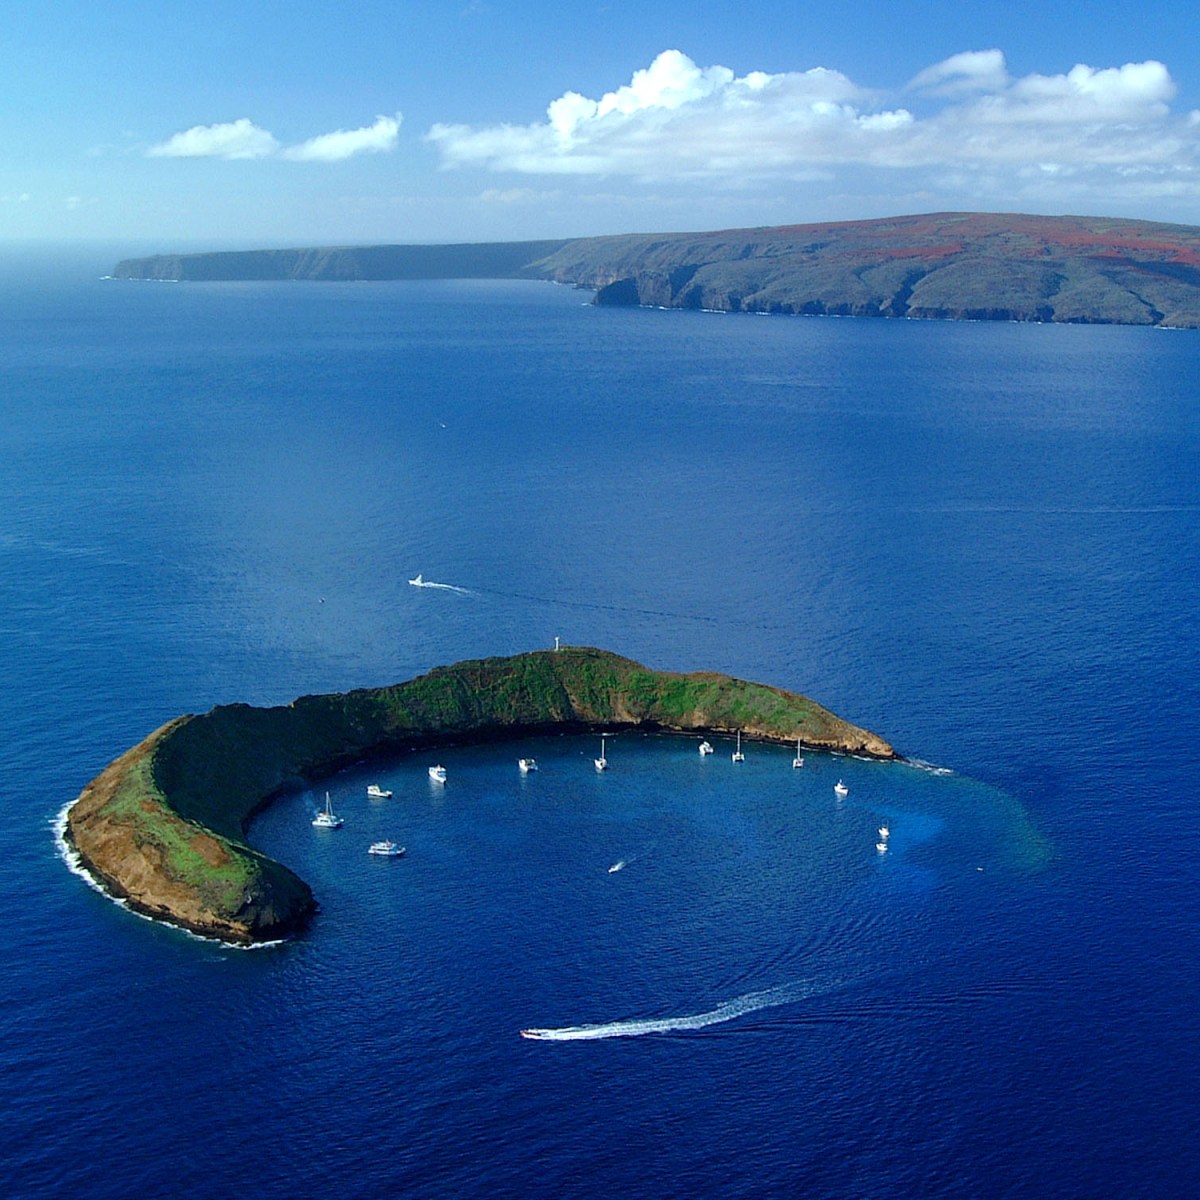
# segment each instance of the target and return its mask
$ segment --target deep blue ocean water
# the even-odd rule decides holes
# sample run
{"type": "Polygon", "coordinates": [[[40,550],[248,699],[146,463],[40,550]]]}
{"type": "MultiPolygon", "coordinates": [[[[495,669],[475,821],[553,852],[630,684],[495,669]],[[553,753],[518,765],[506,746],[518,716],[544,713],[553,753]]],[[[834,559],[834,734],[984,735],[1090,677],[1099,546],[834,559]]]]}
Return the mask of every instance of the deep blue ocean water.
{"type": "Polygon", "coordinates": [[[155,285],[99,279],[110,260],[82,254],[0,260],[0,644],[6,669],[0,711],[5,896],[0,1084],[7,1196],[672,1197],[1184,1196],[1192,1186],[1200,1025],[1195,840],[1200,690],[1196,590],[1200,553],[1200,336],[1138,329],[766,318],[595,309],[584,293],[520,283],[155,285]],[[54,817],[109,760],[176,713],[398,681],[443,662],[552,645],[555,638],[614,649],[660,669],[716,669],[802,691],[945,772],[813,755],[795,772],[788,749],[751,746],[737,767],[724,743],[704,762],[691,740],[623,735],[609,744],[610,773],[596,775],[591,738],[447,750],[448,785],[430,785],[424,757],[362,765],[327,782],[345,828],[326,834],[308,824],[325,788],[281,800],[255,823],[251,839],[310,880],[323,906],[309,934],[277,949],[236,952],[136,918],[88,888],[58,857],[54,817]],[[408,846],[399,862],[368,858],[366,844],[387,835],[408,846]],[[408,587],[416,572],[465,591],[408,587]],[[366,783],[387,783],[393,800],[368,802],[366,783]],[[519,754],[536,754],[542,770],[522,779],[519,754]]]}

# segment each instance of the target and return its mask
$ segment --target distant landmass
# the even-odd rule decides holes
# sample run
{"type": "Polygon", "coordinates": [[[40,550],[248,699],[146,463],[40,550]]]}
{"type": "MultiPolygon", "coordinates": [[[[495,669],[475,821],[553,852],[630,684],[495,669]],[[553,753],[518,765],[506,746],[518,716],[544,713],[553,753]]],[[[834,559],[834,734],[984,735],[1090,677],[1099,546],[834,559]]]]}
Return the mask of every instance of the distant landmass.
{"type": "Polygon", "coordinates": [[[546,278],[526,271],[526,266],[555,252],[567,244],[562,240],[442,245],[395,245],[168,254],[120,261],[112,273],[118,278],[184,281],[282,281],[290,280],[367,281],[467,278],[546,278]]]}
{"type": "Polygon", "coordinates": [[[1200,328],[1200,227],[1113,218],[976,213],[942,213],[892,218],[699,233],[613,236],[552,241],[442,245],[374,246],[165,255],[121,261],[113,271],[119,278],[173,280],[356,280],[477,278],[542,279],[595,291],[597,304],[804,315],[1121,324],[1200,328]]]}

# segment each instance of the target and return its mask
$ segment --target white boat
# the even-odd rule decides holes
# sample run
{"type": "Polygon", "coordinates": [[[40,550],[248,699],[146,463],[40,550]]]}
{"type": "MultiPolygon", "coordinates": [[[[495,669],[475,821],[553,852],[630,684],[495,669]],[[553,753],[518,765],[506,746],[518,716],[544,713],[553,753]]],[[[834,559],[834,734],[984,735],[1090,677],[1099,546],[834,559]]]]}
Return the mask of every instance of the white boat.
{"type": "Polygon", "coordinates": [[[608,868],[608,873],[616,873],[626,866],[626,860],[619,860],[608,868]]]}
{"type": "Polygon", "coordinates": [[[876,849],[879,854],[885,854],[888,848],[888,845],[886,841],[881,841],[876,843],[876,849]]]}
{"type": "Polygon", "coordinates": [[[404,847],[398,846],[395,842],[388,840],[381,840],[371,844],[368,850],[369,854],[386,857],[394,858],[402,856],[405,852],[404,847]]]}
{"type": "Polygon", "coordinates": [[[519,758],[518,763],[519,769],[522,774],[527,774],[538,770],[537,761],[533,758],[519,758]]]}
{"type": "Polygon", "coordinates": [[[446,782],[447,775],[446,770],[443,765],[437,765],[429,768],[428,773],[430,779],[435,782],[442,784],[446,782]]]}
{"type": "Polygon", "coordinates": [[[741,735],[739,730],[737,734],[737,747],[731,758],[732,762],[738,763],[744,761],[745,757],[741,749],[741,735]]]}
{"type": "Polygon", "coordinates": [[[804,764],[804,760],[801,750],[801,742],[798,737],[796,747],[796,755],[792,764],[793,768],[802,768],[804,764]]]}
{"type": "Polygon", "coordinates": [[[393,795],[393,791],[382,788],[375,784],[367,785],[366,792],[367,796],[372,799],[390,799],[393,795]]]}
{"type": "Polygon", "coordinates": [[[329,793],[326,792],[324,809],[317,812],[311,823],[315,828],[339,829],[344,823],[342,818],[332,812],[329,793]]]}
{"type": "Polygon", "coordinates": [[[840,779],[834,786],[834,792],[839,797],[845,797],[848,793],[848,788],[840,779]]]}
{"type": "Polygon", "coordinates": [[[878,835],[881,841],[886,842],[890,835],[890,829],[886,824],[878,828],[878,835]]]}
{"type": "Polygon", "coordinates": [[[408,580],[409,584],[416,587],[421,587],[425,586],[421,572],[416,577],[408,580]]]}
{"type": "Polygon", "coordinates": [[[713,746],[706,739],[699,744],[699,753],[702,757],[704,756],[711,755],[714,751],[713,746]]]}
{"type": "Polygon", "coordinates": [[[607,770],[608,764],[606,756],[606,739],[602,734],[601,749],[600,756],[594,759],[595,768],[598,772],[607,770]]]}

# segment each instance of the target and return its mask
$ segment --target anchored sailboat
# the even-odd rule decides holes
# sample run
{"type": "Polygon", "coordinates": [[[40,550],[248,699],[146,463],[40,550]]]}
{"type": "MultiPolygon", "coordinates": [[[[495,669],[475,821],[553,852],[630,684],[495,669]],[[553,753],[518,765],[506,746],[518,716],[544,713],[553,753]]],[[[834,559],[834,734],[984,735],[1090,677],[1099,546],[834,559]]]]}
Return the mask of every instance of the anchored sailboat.
{"type": "Polygon", "coordinates": [[[329,791],[325,795],[325,806],[323,810],[318,811],[311,823],[315,828],[339,829],[344,823],[342,818],[332,812],[329,791]]]}

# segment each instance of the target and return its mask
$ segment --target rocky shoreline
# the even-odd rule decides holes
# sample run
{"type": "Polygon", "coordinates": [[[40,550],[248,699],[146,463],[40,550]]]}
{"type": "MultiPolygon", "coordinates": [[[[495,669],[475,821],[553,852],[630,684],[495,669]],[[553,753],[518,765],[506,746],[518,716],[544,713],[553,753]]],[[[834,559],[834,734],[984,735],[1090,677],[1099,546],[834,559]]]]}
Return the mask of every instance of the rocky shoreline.
{"type": "Polygon", "coordinates": [[[698,734],[732,734],[740,730],[744,738],[889,759],[898,757],[888,742],[795,693],[712,673],[678,674],[654,671],[602,649],[567,648],[458,663],[394,686],[299,699],[276,709],[234,704],[170,721],[109,764],[83,791],[67,812],[61,837],[99,887],[137,912],[207,937],[242,945],[278,940],[303,928],[317,908],[311,888],[293,872],[249,846],[244,835],[252,817],[278,795],[321,779],[356,761],[438,745],[513,739],[543,732],[633,729],[698,734]]]}

